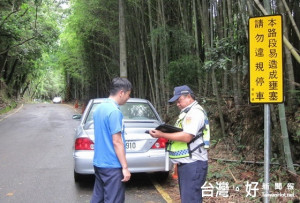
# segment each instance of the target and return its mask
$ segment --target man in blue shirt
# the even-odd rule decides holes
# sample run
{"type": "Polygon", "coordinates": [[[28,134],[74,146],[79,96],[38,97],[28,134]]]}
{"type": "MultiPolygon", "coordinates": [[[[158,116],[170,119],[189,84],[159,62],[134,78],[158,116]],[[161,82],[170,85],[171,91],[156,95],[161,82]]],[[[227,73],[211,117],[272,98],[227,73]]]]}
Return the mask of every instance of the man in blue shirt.
{"type": "Polygon", "coordinates": [[[93,162],[95,171],[95,181],[92,199],[91,198],[91,203],[98,203],[103,202],[108,203],[119,202],[121,203],[125,201],[125,183],[129,180],[131,175],[129,171],[125,154],[125,142],[124,133],[123,116],[118,105],[124,105],[130,97],[132,85],[126,78],[113,78],[110,89],[110,95],[107,100],[99,105],[93,114],[94,120],[94,131],[95,137],[94,154],[94,158],[93,162]]]}

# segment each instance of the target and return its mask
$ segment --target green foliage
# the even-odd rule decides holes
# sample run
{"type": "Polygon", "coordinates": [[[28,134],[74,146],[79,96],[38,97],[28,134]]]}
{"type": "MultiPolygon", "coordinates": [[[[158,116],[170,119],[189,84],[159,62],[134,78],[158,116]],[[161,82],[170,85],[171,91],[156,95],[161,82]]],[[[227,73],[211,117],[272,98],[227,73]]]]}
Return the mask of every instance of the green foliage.
{"type": "Polygon", "coordinates": [[[208,167],[207,180],[219,179],[223,177],[223,175],[221,171],[212,171],[212,170],[211,166],[208,167]]]}
{"type": "Polygon", "coordinates": [[[36,68],[35,74],[31,77],[34,77],[33,82],[32,80],[31,87],[33,93],[34,91],[34,94],[30,96],[36,99],[51,99],[55,96],[64,96],[65,80],[63,69],[58,66],[59,64],[57,61],[57,53],[52,53],[50,56],[48,53],[44,53],[41,59],[36,61],[34,65],[35,70],[36,68]]]}
{"type": "MultiPolygon", "coordinates": [[[[118,38],[119,34],[118,11],[118,1],[107,1],[103,0],[99,1],[90,0],[84,1],[77,1],[73,0],[71,4],[70,14],[66,20],[66,26],[60,36],[60,49],[57,54],[58,60],[57,62],[64,71],[67,88],[73,92],[78,91],[74,86],[79,86],[80,88],[89,87],[94,88],[99,80],[104,83],[109,80],[114,75],[118,75],[119,69],[118,54],[118,38]]],[[[82,91],[79,99],[83,99],[87,93],[82,91]]],[[[105,88],[102,84],[99,88],[105,88]]],[[[74,94],[70,97],[78,96],[74,94]]]]}
{"type": "MultiPolygon", "coordinates": [[[[210,165],[208,166],[207,181],[216,180],[214,179],[221,180],[229,180],[231,178],[229,174],[227,172],[227,167],[223,167],[222,169],[216,169],[211,166],[213,165],[210,165]]],[[[225,164],[223,163],[222,163],[223,165],[225,164]]]]}
{"type": "Polygon", "coordinates": [[[0,58],[0,64],[4,64],[1,60],[7,60],[7,66],[3,68],[6,74],[1,75],[8,88],[7,92],[11,96],[23,96],[23,90],[27,90],[29,86],[35,86],[40,79],[43,68],[37,66],[39,59],[42,58],[43,53],[51,52],[55,49],[59,33],[59,24],[61,20],[60,16],[62,12],[58,2],[54,2],[49,0],[39,1],[28,0],[26,1],[17,1],[16,4],[5,4],[2,14],[2,25],[0,28],[0,52],[5,55],[6,51],[10,57],[6,59],[1,57],[0,58]]]}
{"type": "Polygon", "coordinates": [[[216,144],[222,140],[220,139],[218,140],[214,139],[209,140],[211,141],[211,148],[212,148],[216,145],[218,145],[216,144]]]}
{"type": "MultiPolygon", "coordinates": [[[[296,129],[296,133],[293,137],[294,140],[298,142],[300,142],[300,128],[298,128],[296,129]]],[[[298,127],[299,127],[300,120],[300,116],[297,116],[296,114],[295,120],[296,118],[296,123],[298,123],[298,127]]]]}
{"type": "MultiPolygon", "coordinates": [[[[4,88],[3,86],[1,90],[0,88],[0,114],[3,114],[8,112],[13,109],[17,106],[17,103],[9,98],[7,96],[6,89],[5,85],[4,88]]],[[[0,85],[2,85],[3,81],[4,80],[0,79],[0,85]]]]}
{"type": "Polygon", "coordinates": [[[223,69],[223,70],[227,68],[229,62],[231,62],[230,56],[228,56],[225,54],[231,51],[229,50],[232,50],[234,45],[232,45],[228,40],[230,39],[223,38],[225,39],[217,40],[216,40],[214,45],[213,48],[209,49],[207,55],[210,60],[206,60],[204,65],[204,69],[210,69],[213,67],[221,69],[223,69]]]}
{"type": "Polygon", "coordinates": [[[170,81],[170,85],[172,86],[176,86],[185,84],[190,86],[193,87],[195,83],[196,85],[197,83],[197,71],[200,65],[199,60],[197,57],[189,55],[185,56],[183,56],[177,60],[170,62],[169,66],[168,67],[168,80],[170,81]]]}
{"type": "Polygon", "coordinates": [[[168,43],[170,46],[171,54],[171,58],[172,60],[176,60],[184,55],[189,55],[191,54],[191,50],[193,50],[194,43],[194,38],[188,33],[182,29],[178,27],[167,27],[167,33],[168,31],[167,39],[168,43]]]}
{"type": "Polygon", "coordinates": [[[17,103],[13,101],[11,103],[6,106],[5,107],[5,108],[0,109],[0,114],[3,114],[8,112],[14,109],[15,107],[16,109],[17,103]]]}

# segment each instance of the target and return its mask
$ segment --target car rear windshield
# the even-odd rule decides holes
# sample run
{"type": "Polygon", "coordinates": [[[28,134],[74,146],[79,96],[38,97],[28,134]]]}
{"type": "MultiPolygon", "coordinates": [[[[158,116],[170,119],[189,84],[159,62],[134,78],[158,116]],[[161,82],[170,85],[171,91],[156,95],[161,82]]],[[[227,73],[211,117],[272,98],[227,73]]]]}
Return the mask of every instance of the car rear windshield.
{"type": "MultiPolygon", "coordinates": [[[[158,119],[154,111],[148,103],[130,102],[129,102],[119,107],[120,108],[124,116],[124,120],[158,120],[158,119]]],[[[97,107],[98,105],[99,107],[100,103],[94,103],[92,107],[87,118],[85,122],[86,123],[93,120],[93,113],[97,107]]]]}

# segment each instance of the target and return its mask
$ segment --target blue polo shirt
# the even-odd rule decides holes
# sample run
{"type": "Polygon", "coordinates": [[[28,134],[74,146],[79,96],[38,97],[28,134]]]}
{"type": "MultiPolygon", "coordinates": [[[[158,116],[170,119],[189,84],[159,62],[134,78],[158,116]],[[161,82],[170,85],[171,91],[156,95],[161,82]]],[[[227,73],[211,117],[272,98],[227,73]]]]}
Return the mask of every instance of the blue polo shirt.
{"type": "Polygon", "coordinates": [[[95,143],[94,144],[94,158],[93,163],[96,167],[105,168],[121,168],[121,165],[117,156],[114,149],[112,135],[121,132],[125,148],[124,129],[123,124],[122,119],[123,121],[123,116],[120,110],[119,106],[113,99],[108,99],[102,103],[98,106],[93,114],[94,124],[95,143]]]}

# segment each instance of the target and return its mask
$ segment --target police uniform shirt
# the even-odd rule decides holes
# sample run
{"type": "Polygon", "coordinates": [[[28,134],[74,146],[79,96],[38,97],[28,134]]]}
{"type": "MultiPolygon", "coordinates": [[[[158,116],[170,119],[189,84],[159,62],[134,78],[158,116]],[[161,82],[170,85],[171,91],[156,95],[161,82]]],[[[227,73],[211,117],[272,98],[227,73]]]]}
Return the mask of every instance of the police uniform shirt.
{"type": "MultiPolygon", "coordinates": [[[[182,112],[187,108],[191,108],[187,113],[185,117],[182,122],[183,133],[184,132],[190,134],[194,137],[198,134],[199,130],[204,126],[205,116],[202,110],[201,109],[202,107],[197,103],[199,102],[195,101],[194,102],[185,108],[180,112],[182,112]]],[[[199,160],[203,161],[207,161],[208,157],[207,150],[202,146],[192,153],[192,158],[188,157],[176,159],[172,159],[173,164],[174,163],[191,163],[199,160]]],[[[195,140],[194,142],[190,143],[190,148],[191,150],[198,146],[199,144],[203,143],[203,138],[201,135],[201,137],[195,140]]]]}

